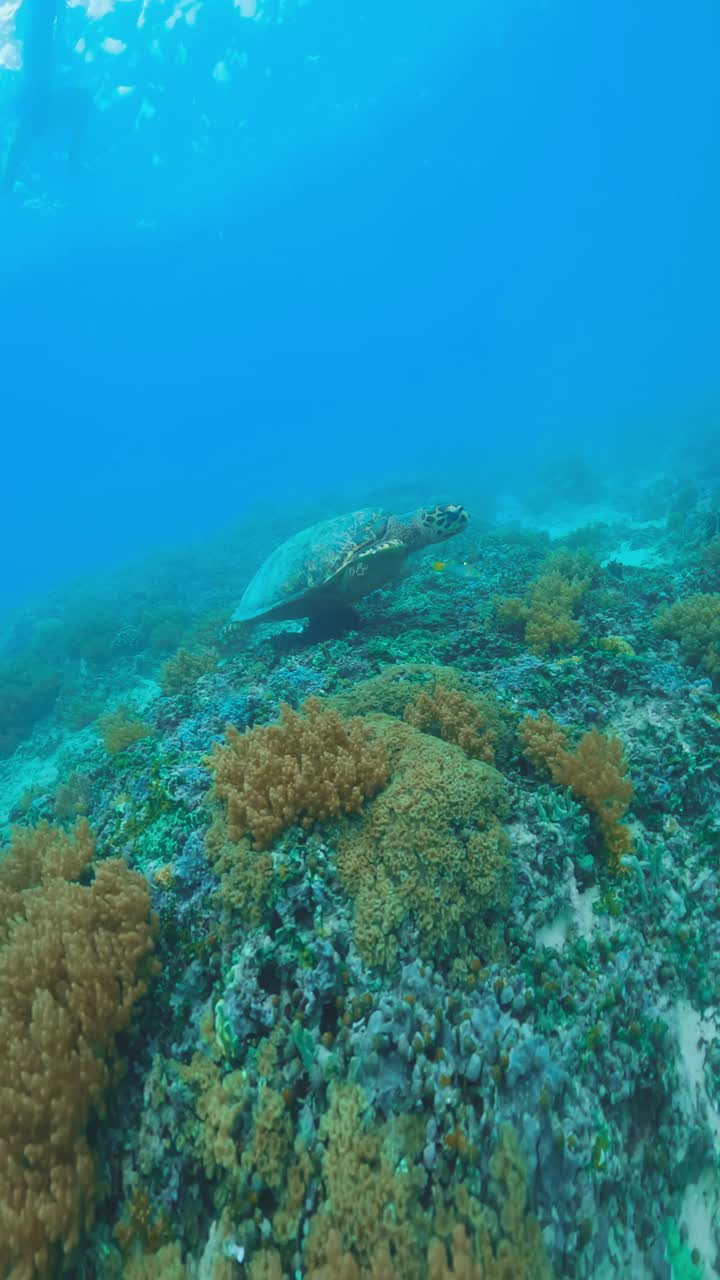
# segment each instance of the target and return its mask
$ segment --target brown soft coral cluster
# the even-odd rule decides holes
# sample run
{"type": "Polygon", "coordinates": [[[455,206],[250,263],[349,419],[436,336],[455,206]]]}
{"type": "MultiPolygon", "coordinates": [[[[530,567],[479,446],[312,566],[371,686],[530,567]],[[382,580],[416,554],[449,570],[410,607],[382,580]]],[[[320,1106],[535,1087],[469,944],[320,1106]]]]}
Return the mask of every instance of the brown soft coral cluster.
{"type": "Polygon", "coordinates": [[[458,747],[423,733],[402,722],[381,716],[371,718],[388,751],[392,769],[391,781],[370,804],[362,822],[339,842],[337,862],[344,887],[356,900],[355,933],[359,949],[371,964],[391,965],[398,946],[398,932],[406,921],[413,923],[420,935],[420,948],[425,953],[438,947],[462,945],[463,936],[482,930],[483,912],[506,905],[509,888],[508,842],[499,820],[507,808],[507,787],[500,773],[481,761],[468,758],[458,747]]]}
{"type": "Polygon", "coordinates": [[[222,1171],[229,1175],[232,1182],[236,1182],[239,1174],[238,1153],[234,1138],[234,1129],[242,1110],[246,1090],[241,1071],[222,1074],[216,1062],[201,1053],[195,1053],[190,1064],[176,1064],[181,1078],[197,1090],[196,1105],[198,1123],[195,1138],[206,1175],[211,1181],[222,1171]]]}
{"type": "Polygon", "coordinates": [[[215,745],[210,761],[215,773],[215,793],[225,804],[229,835],[234,841],[250,835],[257,849],[267,848],[281,831],[298,822],[308,829],[317,821],[360,811],[366,799],[376,794],[389,777],[387,751],[361,719],[346,720],[316,698],[310,698],[299,713],[283,704],[278,724],[253,728],[242,734],[229,725],[226,732],[227,746],[215,745]]]}
{"type": "Polygon", "coordinates": [[[535,654],[543,654],[572,647],[580,638],[581,626],[575,615],[579,604],[589,587],[595,566],[591,558],[581,552],[560,551],[547,559],[538,576],[530,586],[526,602],[518,597],[496,598],[493,603],[495,621],[503,628],[523,634],[528,645],[535,654]]]}
{"type": "Polygon", "coordinates": [[[251,925],[258,925],[263,917],[273,876],[272,856],[267,850],[254,848],[250,839],[232,840],[228,838],[227,824],[223,816],[218,815],[208,831],[206,839],[206,853],[219,879],[215,899],[219,912],[220,933],[234,929],[238,916],[251,925]]]}
{"type": "Polygon", "coordinates": [[[311,1275],[320,1267],[326,1256],[328,1241],[334,1239],[366,1268],[375,1258],[393,1255],[398,1261],[401,1274],[414,1275],[419,1273],[419,1249],[410,1221],[411,1209],[422,1188],[419,1169],[398,1176],[393,1127],[371,1125],[364,1093],[357,1085],[339,1084],[330,1089],[328,1109],[321,1122],[320,1137],[323,1144],[322,1179],[326,1194],[325,1201],[313,1218],[305,1248],[305,1258],[311,1275]]]}
{"type": "Polygon", "coordinates": [[[313,1218],[304,1251],[309,1280],[551,1280],[552,1274],[537,1221],[528,1210],[528,1172],[513,1131],[503,1128],[490,1161],[490,1177],[482,1200],[469,1193],[464,1182],[456,1184],[454,1202],[445,1206],[437,1195],[430,1210],[420,1207],[426,1176],[412,1147],[420,1140],[409,1117],[379,1124],[367,1116],[364,1094],[353,1085],[338,1085],[330,1092],[330,1105],[320,1132],[325,1148],[320,1179],[327,1197],[313,1218]]]}
{"type": "Polygon", "coordinates": [[[701,667],[715,680],[720,680],[720,593],[698,593],[661,611],[655,619],[655,626],[661,634],[676,639],[686,660],[701,667]]]}
{"type": "Polygon", "coordinates": [[[622,857],[633,850],[632,834],[622,821],[632,799],[633,791],[622,743],[618,738],[608,737],[593,729],[584,735],[574,750],[570,749],[568,736],[563,728],[545,712],[535,716],[526,716],[521,723],[519,730],[524,753],[536,766],[546,767],[557,784],[569,787],[577,798],[584,801],[597,818],[612,869],[623,871],[622,857]]]}
{"type": "Polygon", "coordinates": [[[19,1280],[46,1274],[75,1243],[92,1217],[96,1170],[85,1132],[91,1112],[101,1108],[117,1034],[128,1025],[134,1005],[147,988],[153,943],[146,882],[118,859],[99,863],[91,883],[76,883],[91,864],[95,839],[83,820],[68,834],[45,823],[33,829],[17,829],[0,863],[0,1274],[19,1280]]]}
{"type": "MultiPolygon", "coordinates": [[[[286,1098],[264,1082],[265,1069],[275,1057],[264,1042],[262,1089],[253,1109],[253,1138],[239,1139],[233,1103],[227,1098],[229,1128],[223,1127],[238,1146],[236,1157],[225,1165],[230,1176],[215,1187],[216,1207],[224,1206],[216,1237],[222,1243],[222,1222],[233,1236],[244,1215],[239,1206],[244,1192],[264,1227],[249,1246],[245,1266],[249,1280],[287,1280],[299,1271],[310,1280],[511,1280],[552,1280],[540,1226],[530,1210],[527,1168],[515,1133],[505,1126],[494,1130],[488,1165],[449,1162],[441,1180],[428,1173],[423,1157],[426,1139],[424,1118],[413,1114],[379,1117],[360,1084],[335,1078],[330,1084],[311,1154],[298,1136],[291,1147],[292,1127],[288,1118],[286,1098]],[[240,1198],[237,1193],[238,1169],[244,1185],[240,1198]],[[271,1204],[280,1200],[282,1206],[273,1213],[271,1204]]],[[[219,1079],[216,1071],[194,1062],[194,1081],[204,1093],[208,1081],[213,1092],[219,1079]]],[[[188,1259],[187,1275],[215,1274],[206,1266],[210,1240],[199,1265],[188,1259]]],[[[179,1261],[168,1249],[156,1257],[179,1261]]],[[[137,1275],[155,1276],[155,1269],[137,1275]]]]}
{"type": "Polygon", "coordinates": [[[422,689],[404,709],[404,719],[409,724],[425,733],[432,733],[446,741],[458,745],[468,756],[494,764],[496,746],[505,726],[497,701],[489,696],[472,698],[461,690],[450,688],[442,683],[436,683],[426,689],[422,689]]]}

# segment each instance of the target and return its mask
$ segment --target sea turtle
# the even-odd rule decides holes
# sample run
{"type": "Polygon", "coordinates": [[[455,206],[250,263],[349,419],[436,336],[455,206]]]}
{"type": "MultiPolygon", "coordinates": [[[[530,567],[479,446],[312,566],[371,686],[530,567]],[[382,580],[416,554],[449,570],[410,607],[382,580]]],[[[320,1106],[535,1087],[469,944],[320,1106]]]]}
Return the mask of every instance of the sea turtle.
{"type": "Polygon", "coordinates": [[[314,619],[342,608],[400,574],[408,554],[431,544],[441,542],[463,530],[469,517],[461,505],[437,505],[398,516],[376,509],[363,509],[322,521],[293,535],[271,553],[250,581],[231,620],[231,627],[259,620],[314,619]]]}

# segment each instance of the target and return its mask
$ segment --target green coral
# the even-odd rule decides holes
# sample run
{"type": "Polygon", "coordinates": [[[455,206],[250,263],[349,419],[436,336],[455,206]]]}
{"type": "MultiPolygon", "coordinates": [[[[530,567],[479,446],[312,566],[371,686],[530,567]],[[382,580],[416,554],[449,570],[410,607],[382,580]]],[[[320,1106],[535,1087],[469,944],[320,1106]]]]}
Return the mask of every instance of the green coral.
{"type": "Polygon", "coordinates": [[[40,660],[36,652],[31,652],[24,659],[0,664],[0,758],[10,755],[22,740],[30,735],[35,724],[52,710],[61,687],[62,679],[58,671],[40,660]]]}
{"type": "Polygon", "coordinates": [[[408,724],[375,716],[369,721],[388,750],[392,776],[386,788],[369,804],[362,822],[343,837],[338,848],[338,866],[343,884],[356,903],[355,934],[360,951],[372,964],[391,965],[397,952],[399,932],[407,921],[419,930],[422,953],[450,948],[471,937],[479,943],[484,912],[506,906],[509,890],[508,840],[499,821],[507,807],[507,787],[501,774],[485,762],[468,758],[458,746],[421,732],[408,724]]]}
{"type": "Polygon", "coordinates": [[[98,721],[98,729],[104,745],[110,755],[117,755],[152,733],[152,728],[141,719],[134,707],[127,703],[123,703],[101,717],[98,721]]]}

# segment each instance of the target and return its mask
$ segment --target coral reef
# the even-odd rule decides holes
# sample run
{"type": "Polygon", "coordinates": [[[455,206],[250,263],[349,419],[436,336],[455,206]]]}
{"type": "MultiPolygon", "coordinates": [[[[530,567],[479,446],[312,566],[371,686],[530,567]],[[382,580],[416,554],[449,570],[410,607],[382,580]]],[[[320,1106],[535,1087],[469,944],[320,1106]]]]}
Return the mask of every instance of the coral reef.
{"type": "Polygon", "coordinates": [[[629,495],[617,522],[589,510],[559,544],[544,529],[473,523],[446,561],[421,552],[405,579],[369,595],[337,629],[260,628],[230,639],[218,635],[237,595],[237,566],[259,562],[291,529],[290,512],[247,526],[221,545],[60,593],[0,631],[0,676],[12,696],[2,706],[0,861],[0,1273],[22,1280],[69,1274],[107,1280],[176,1276],[180,1280],[593,1280],[604,1275],[707,1277],[718,1270],[720,990],[720,702],[715,669],[717,499],[667,481],[629,495]],[[118,714],[105,743],[91,724],[108,706],[118,714]]]}
{"type": "Polygon", "coordinates": [[[497,742],[504,729],[502,715],[496,699],[489,696],[472,698],[458,689],[449,688],[440,683],[420,691],[405,707],[404,718],[406,722],[423,731],[437,734],[445,741],[458,745],[467,755],[490,764],[494,763],[497,742]]]}
{"type": "Polygon", "coordinates": [[[106,713],[98,720],[98,728],[105,748],[110,755],[116,755],[125,750],[150,734],[151,729],[129,704],[121,704],[112,711],[106,713]]]}

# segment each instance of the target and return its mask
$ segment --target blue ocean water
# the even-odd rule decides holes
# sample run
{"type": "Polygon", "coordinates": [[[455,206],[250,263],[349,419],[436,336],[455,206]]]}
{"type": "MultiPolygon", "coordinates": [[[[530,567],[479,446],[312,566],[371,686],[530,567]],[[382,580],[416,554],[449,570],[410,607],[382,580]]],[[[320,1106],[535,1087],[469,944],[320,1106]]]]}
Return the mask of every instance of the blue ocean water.
{"type": "Polygon", "coordinates": [[[198,1280],[707,1280],[720,1273],[720,482],[720,8],[716,0],[392,0],[0,0],[0,1280],[198,1280]]]}
{"type": "MultiPolygon", "coordinates": [[[[82,157],[88,174],[68,175],[60,126],[31,143],[14,187],[0,205],[2,272],[3,462],[2,543],[14,549],[3,575],[4,598],[83,569],[222,526],[257,502],[409,475],[477,479],[497,465],[511,470],[571,447],[618,466],[647,469],[660,441],[674,448],[696,428],[711,434],[717,423],[718,279],[718,10],[711,0],[695,3],[684,21],[673,4],[471,3],[277,4],[205,4],[124,3],[67,6],[58,74],[91,97],[82,157]]],[[[23,82],[12,32],[32,0],[3,8],[1,90],[7,147],[23,82]]]]}

